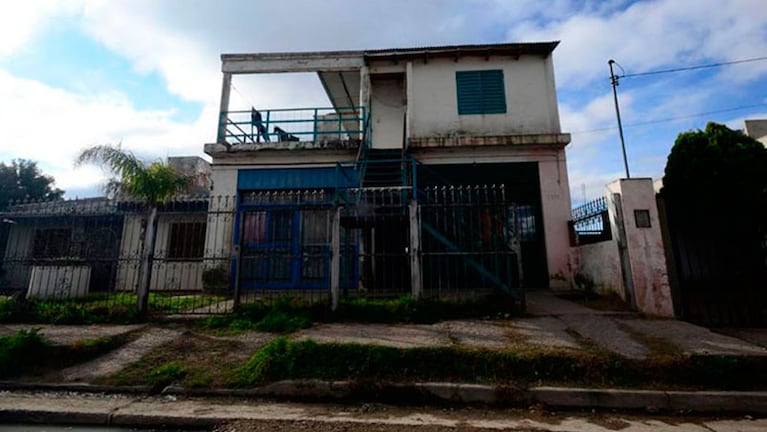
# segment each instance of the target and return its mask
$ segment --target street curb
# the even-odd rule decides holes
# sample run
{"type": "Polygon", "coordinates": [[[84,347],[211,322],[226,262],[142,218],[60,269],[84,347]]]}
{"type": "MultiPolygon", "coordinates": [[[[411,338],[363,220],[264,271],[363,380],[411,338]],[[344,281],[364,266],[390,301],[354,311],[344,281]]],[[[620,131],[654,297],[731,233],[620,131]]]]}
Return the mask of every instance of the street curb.
{"type": "MultiPolygon", "coordinates": [[[[544,386],[525,389],[509,386],[437,382],[415,383],[387,383],[309,380],[293,380],[276,382],[250,389],[193,389],[172,385],[163,389],[161,393],[168,396],[254,398],[265,398],[298,401],[365,401],[398,404],[446,404],[487,405],[507,407],[526,407],[534,403],[560,409],[609,409],[675,412],[767,414],[767,391],[679,391],[550,387],[544,386]]],[[[13,391],[41,391],[146,395],[158,393],[158,389],[148,386],[117,387],[75,383],[69,384],[25,383],[0,382],[0,390],[13,391]]],[[[10,411],[2,411],[0,404],[0,420],[5,419],[10,411]]]]}
{"type": "Polygon", "coordinates": [[[0,390],[7,391],[50,391],[71,392],[94,393],[117,394],[146,394],[157,393],[156,389],[151,386],[139,385],[141,386],[123,386],[95,385],[84,383],[46,383],[22,382],[0,381],[0,390]]]}
{"type": "Polygon", "coordinates": [[[720,412],[737,413],[742,412],[758,414],[767,414],[767,392],[763,391],[680,391],[601,389],[549,387],[539,387],[528,389],[533,401],[549,406],[563,408],[597,408],[660,411],[678,411],[704,413],[713,413],[720,412]]]}

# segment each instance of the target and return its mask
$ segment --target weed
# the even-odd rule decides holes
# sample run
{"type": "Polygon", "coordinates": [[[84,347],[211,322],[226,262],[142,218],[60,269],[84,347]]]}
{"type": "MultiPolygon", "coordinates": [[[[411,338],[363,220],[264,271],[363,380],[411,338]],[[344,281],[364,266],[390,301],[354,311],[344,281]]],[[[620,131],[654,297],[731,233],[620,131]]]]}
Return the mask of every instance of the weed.
{"type": "Polygon", "coordinates": [[[185,377],[188,372],[187,368],[180,361],[170,361],[150,371],[147,375],[147,381],[156,386],[166,386],[185,377]]]}
{"type": "MultiPolygon", "coordinates": [[[[261,331],[277,333],[291,333],[301,329],[307,328],[311,326],[311,320],[304,314],[290,314],[281,310],[276,309],[269,312],[265,317],[255,324],[254,328],[261,331]]],[[[233,324],[240,322],[236,321],[233,324]]]]}
{"type": "Polygon", "coordinates": [[[32,369],[46,358],[46,351],[48,347],[48,342],[39,334],[37,329],[20,330],[14,335],[0,337],[0,377],[4,378],[19,375],[32,369]]]}

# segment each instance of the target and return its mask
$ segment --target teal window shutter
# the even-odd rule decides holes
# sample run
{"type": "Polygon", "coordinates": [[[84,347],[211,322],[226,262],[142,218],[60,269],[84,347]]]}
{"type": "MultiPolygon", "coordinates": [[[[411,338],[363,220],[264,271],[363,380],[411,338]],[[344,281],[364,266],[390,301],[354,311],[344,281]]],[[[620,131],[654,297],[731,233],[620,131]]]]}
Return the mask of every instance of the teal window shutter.
{"type": "Polygon", "coordinates": [[[482,70],[478,71],[456,71],[456,83],[458,107],[458,115],[485,114],[503,114],[507,112],[505,94],[504,78],[502,70],[482,70]]]}

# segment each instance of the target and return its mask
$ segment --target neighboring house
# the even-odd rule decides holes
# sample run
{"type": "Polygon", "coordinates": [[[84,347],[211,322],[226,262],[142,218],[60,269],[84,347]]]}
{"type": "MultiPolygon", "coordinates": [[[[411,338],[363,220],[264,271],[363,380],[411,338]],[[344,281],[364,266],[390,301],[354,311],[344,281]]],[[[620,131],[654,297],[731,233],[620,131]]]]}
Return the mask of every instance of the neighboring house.
{"type": "MultiPolygon", "coordinates": [[[[223,84],[217,142],[205,145],[205,151],[212,159],[212,196],[237,196],[236,209],[243,212],[241,218],[207,227],[206,256],[228,256],[234,244],[241,244],[242,264],[239,280],[243,288],[280,289],[326,287],[334,202],[346,208],[342,221],[342,286],[364,290],[393,288],[403,281],[381,282],[403,268],[422,265],[421,276],[445,282],[460,277],[467,286],[480,279],[497,281],[501,265],[487,263],[500,253],[511,235],[521,242],[521,268],[527,288],[566,288],[570,282],[568,226],[570,201],[565,149],[571,135],[561,132],[552,58],[557,42],[542,42],[346,51],[222,55],[223,84]],[[230,111],[229,97],[233,75],[316,72],[333,106],[283,109],[255,106],[243,111],[230,111]],[[472,217],[468,208],[444,218],[427,214],[437,187],[465,191],[478,184],[502,187],[503,197],[493,202],[510,206],[477,210],[472,217]],[[427,254],[456,255],[474,253],[461,264],[421,264],[405,259],[416,235],[427,254]],[[408,225],[406,208],[411,201],[422,207],[420,224],[408,225]],[[506,224],[513,219],[521,224],[514,234],[506,224]],[[416,225],[420,233],[407,230],[416,225]]],[[[444,205],[454,205],[458,199],[448,193],[439,198],[444,205]]],[[[258,102],[258,92],[247,97],[258,102]]]]}
{"type": "Polygon", "coordinates": [[[767,119],[755,119],[751,120],[744,120],[744,133],[748,136],[760,141],[763,145],[767,146],[767,119]]]}
{"type": "MultiPolygon", "coordinates": [[[[138,203],[119,199],[89,198],[15,205],[0,215],[2,220],[0,242],[0,292],[26,293],[27,297],[48,298],[81,297],[92,293],[136,290],[143,242],[143,207],[138,203]]],[[[206,193],[174,200],[160,208],[150,290],[198,291],[202,289],[202,263],[208,207],[209,169],[207,162],[197,157],[170,157],[169,163],[180,172],[194,179],[189,192],[206,193]]]]}

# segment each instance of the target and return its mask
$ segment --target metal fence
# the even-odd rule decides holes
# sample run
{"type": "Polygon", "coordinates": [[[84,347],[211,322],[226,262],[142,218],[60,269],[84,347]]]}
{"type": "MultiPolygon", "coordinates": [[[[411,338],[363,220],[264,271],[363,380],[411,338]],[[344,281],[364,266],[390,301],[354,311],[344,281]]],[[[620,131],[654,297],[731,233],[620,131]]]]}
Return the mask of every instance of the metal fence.
{"type": "Polygon", "coordinates": [[[239,197],[188,197],[175,199],[158,208],[153,251],[145,250],[148,208],[141,203],[102,198],[16,205],[3,214],[0,231],[0,298],[23,298],[40,302],[67,302],[87,308],[137,307],[143,269],[149,269],[149,312],[165,314],[199,314],[226,313],[250,302],[267,302],[287,296],[310,301],[326,301],[343,296],[471,297],[501,290],[520,298],[520,217],[501,186],[454,186],[427,188],[418,193],[419,203],[412,199],[415,194],[409,187],[349,188],[341,195],[330,190],[242,192],[239,197]]]}
{"type": "Polygon", "coordinates": [[[613,239],[610,224],[607,200],[605,197],[600,197],[572,209],[572,219],[569,223],[571,245],[574,246],[596,243],[613,239]]]}
{"type": "Polygon", "coordinates": [[[521,219],[514,204],[506,200],[506,191],[503,185],[451,186],[429,187],[423,191],[424,203],[421,208],[421,234],[423,238],[423,281],[425,294],[440,297],[465,297],[486,294],[493,291],[504,291],[519,299],[522,275],[520,249],[521,219]]]}

